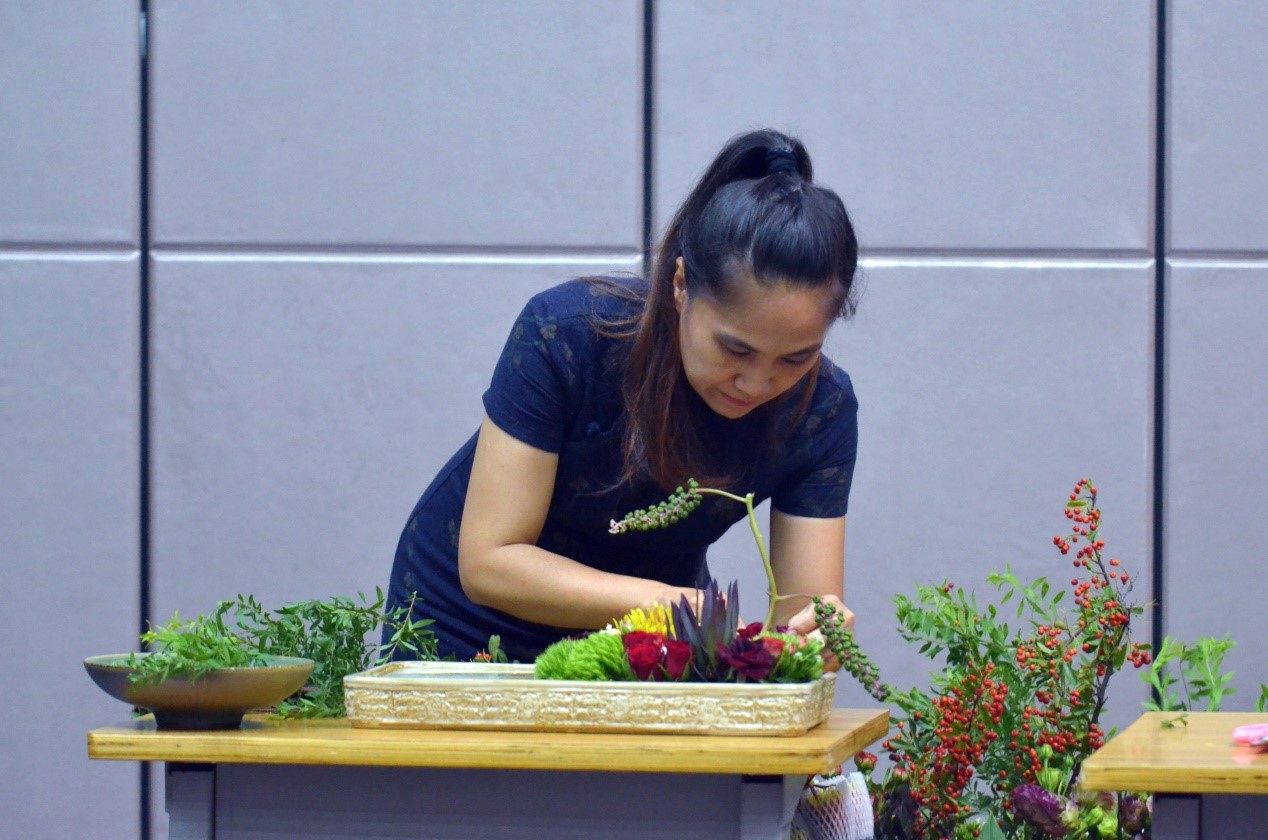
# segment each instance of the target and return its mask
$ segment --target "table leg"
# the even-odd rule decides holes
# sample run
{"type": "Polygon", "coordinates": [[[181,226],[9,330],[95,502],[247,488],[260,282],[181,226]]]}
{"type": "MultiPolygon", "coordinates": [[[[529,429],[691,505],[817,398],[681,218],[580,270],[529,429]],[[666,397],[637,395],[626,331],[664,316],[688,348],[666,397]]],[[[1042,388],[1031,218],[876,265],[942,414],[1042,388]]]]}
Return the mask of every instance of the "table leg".
{"type": "Polygon", "coordinates": [[[1201,840],[1201,797],[1194,795],[1177,795],[1155,794],[1153,801],[1153,825],[1151,835],[1154,840],[1201,840]]]}
{"type": "Polygon", "coordinates": [[[1268,796],[1237,794],[1206,794],[1201,799],[1202,836],[1206,838],[1258,838],[1268,835],[1268,796]]]}
{"type": "Polygon", "coordinates": [[[168,762],[166,766],[165,785],[165,800],[169,821],[168,840],[215,840],[215,793],[216,765],[168,762]]]}
{"type": "Polygon", "coordinates": [[[740,840],[787,840],[795,810],[805,783],[805,775],[786,776],[746,776],[742,778],[740,790],[740,840]]]}

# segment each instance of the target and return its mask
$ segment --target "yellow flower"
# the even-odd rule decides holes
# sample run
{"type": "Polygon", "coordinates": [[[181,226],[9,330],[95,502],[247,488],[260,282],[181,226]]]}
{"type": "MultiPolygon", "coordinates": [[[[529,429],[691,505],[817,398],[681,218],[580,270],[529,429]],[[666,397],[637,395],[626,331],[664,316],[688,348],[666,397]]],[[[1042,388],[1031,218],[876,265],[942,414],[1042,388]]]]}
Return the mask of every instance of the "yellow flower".
{"type": "Polygon", "coordinates": [[[623,633],[635,631],[642,631],[661,634],[667,636],[672,635],[673,624],[671,610],[664,605],[658,604],[647,610],[637,608],[631,611],[619,622],[618,626],[623,633]]]}

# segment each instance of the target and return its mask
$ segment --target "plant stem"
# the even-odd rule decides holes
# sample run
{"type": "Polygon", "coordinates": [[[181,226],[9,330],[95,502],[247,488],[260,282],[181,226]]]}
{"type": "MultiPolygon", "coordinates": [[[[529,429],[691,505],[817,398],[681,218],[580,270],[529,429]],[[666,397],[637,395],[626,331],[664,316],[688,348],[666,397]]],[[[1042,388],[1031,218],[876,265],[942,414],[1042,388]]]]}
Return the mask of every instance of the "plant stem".
{"type": "Polygon", "coordinates": [[[768,632],[774,628],[775,611],[779,596],[771,562],[757,519],[754,506],[754,494],[751,492],[742,497],[725,491],[709,488],[698,488],[698,492],[718,495],[745,504],[750,527],[758,549],[768,581],[768,608],[763,627],[763,632],[768,632]]]}

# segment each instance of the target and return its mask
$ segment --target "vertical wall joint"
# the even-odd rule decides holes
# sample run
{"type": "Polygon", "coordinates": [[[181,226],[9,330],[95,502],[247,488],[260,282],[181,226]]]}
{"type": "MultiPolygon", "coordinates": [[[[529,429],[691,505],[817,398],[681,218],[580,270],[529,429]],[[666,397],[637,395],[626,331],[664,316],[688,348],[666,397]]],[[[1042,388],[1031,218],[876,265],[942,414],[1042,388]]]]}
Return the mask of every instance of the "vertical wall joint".
{"type": "Polygon", "coordinates": [[[1166,389],[1166,267],[1167,245],[1166,210],[1166,171],[1167,77],[1167,0],[1157,0],[1156,10],[1155,91],[1154,251],[1155,257],[1154,369],[1152,472],[1152,578],[1153,600],[1151,640],[1155,651],[1159,650],[1165,633],[1165,587],[1164,583],[1165,543],[1166,466],[1165,459],[1166,389]]]}

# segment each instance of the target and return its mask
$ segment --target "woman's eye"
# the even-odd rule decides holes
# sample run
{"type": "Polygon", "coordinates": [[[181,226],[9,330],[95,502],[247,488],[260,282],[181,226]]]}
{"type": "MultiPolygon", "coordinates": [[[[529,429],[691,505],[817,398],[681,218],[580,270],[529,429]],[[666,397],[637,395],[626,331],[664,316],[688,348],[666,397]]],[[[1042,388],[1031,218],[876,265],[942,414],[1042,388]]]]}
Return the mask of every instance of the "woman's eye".
{"type": "Polygon", "coordinates": [[[781,361],[791,366],[799,366],[804,364],[812,358],[811,354],[806,355],[801,355],[793,357],[786,357],[781,361]]]}
{"type": "Polygon", "coordinates": [[[726,345],[721,345],[725,353],[736,358],[743,358],[750,355],[751,351],[726,345]]]}

